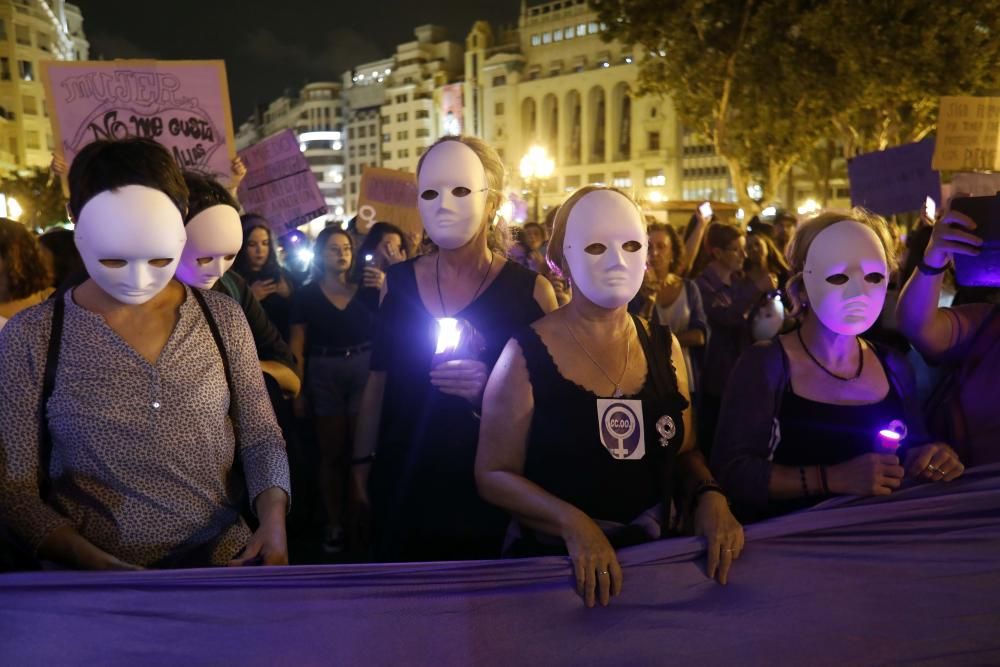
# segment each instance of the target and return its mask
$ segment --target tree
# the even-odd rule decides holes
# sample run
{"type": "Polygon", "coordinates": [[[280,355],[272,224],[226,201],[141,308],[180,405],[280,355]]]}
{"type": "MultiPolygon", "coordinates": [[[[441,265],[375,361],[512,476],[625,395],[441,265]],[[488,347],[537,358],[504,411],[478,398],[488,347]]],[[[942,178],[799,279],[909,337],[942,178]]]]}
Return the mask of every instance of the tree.
{"type": "Polygon", "coordinates": [[[15,198],[23,210],[20,221],[29,227],[43,230],[67,220],[66,200],[62,193],[59,178],[52,178],[48,170],[35,168],[24,175],[16,175],[0,180],[0,191],[9,198],[15,198]]]}
{"type": "Polygon", "coordinates": [[[683,124],[709,139],[730,168],[731,177],[742,207],[753,209],[745,190],[752,177],[762,184],[765,202],[773,200],[793,164],[814,161],[828,150],[830,138],[839,141],[845,157],[921,139],[934,130],[939,96],[950,94],[980,94],[997,87],[1000,74],[1000,0],[981,0],[972,8],[930,0],[590,0],[608,29],[604,38],[636,46],[640,54],[639,93],[669,95],[683,124]]]}

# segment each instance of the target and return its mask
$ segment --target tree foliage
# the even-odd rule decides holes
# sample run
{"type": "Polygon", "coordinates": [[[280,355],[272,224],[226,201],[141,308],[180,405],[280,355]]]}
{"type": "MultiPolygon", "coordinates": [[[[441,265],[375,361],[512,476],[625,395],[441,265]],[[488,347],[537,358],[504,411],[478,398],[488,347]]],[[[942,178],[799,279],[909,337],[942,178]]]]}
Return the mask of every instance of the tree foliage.
{"type": "Polygon", "coordinates": [[[608,29],[604,38],[633,46],[639,59],[639,93],[669,95],[685,127],[708,138],[728,165],[741,205],[752,207],[745,186],[754,179],[763,185],[765,201],[773,200],[793,165],[815,159],[817,147],[836,139],[846,156],[920,139],[933,131],[940,94],[981,94],[997,87],[1000,74],[1000,0],[983,0],[971,6],[928,0],[590,0],[608,29]]]}
{"type": "Polygon", "coordinates": [[[0,183],[0,192],[17,200],[23,210],[20,221],[27,226],[43,230],[66,220],[66,200],[62,192],[59,179],[51,177],[49,171],[35,168],[24,175],[15,175],[4,178],[0,183]]]}

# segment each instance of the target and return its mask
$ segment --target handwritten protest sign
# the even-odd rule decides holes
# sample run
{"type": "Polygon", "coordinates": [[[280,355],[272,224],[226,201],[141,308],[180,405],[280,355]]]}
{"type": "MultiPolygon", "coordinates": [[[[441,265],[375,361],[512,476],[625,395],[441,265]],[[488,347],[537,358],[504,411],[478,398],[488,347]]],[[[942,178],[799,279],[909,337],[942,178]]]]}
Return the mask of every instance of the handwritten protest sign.
{"type": "Polygon", "coordinates": [[[239,199],[245,210],[266,217],[276,235],[280,235],[327,213],[327,207],[315,177],[299,147],[298,139],[292,130],[285,130],[241,151],[239,155],[248,170],[238,190],[239,199]]]}
{"type": "Polygon", "coordinates": [[[862,206],[881,215],[887,215],[920,210],[928,196],[940,204],[941,189],[939,174],[932,169],[931,162],[935,143],[932,138],[923,141],[858,156],[848,162],[852,206],[862,206]]]}
{"type": "Polygon", "coordinates": [[[967,193],[973,196],[993,196],[1000,191],[1000,173],[964,173],[959,173],[953,174],[950,186],[952,193],[967,193]]]}
{"type": "Polygon", "coordinates": [[[417,191],[416,178],[413,173],[381,168],[363,168],[361,186],[358,204],[358,230],[366,234],[372,224],[381,221],[390,222],[398,226],[405,232],[417,235],[421,234],[423,227],[417,206],[417,191]]]}
{"type": "Polygon", "coordinates": [[[117,60],[113,61],[41,61],[41,72],[50,109],[56,148],[68,165],[83,147],[97,139],[115,139],[135,136],[153,139],[168,147],[182,168],[192,168],[207,172],[224,182],[230,180],[230,163],[235,154],[228,87],[224,61],[176,61],[117,60]]]}
{"type": "Polygon", "coordinates": [[[1000,171],[1000,97],[982,97],[956,96],[958,97],[941,97],[937,130],[937,149],[934,154],[933,167],[938,170],[961,171],[1000,171]]]}

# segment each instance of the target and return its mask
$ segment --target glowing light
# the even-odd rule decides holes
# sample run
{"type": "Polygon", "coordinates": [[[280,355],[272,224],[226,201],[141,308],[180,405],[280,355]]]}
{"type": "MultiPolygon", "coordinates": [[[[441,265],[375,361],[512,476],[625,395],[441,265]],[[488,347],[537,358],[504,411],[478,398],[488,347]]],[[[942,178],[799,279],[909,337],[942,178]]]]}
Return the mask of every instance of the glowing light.
{"type": "Polygon", "coordinates": [[[457,319],[444,317],[446,318],[436,318],[438,329],[437,344],[435,354],[442,354],[454,351],[458,347],[461,337],[457,319]]]}
{"type": "Polygon", "coordinates": [[[803,204],[797,207],[797,211],[799,215],[813,215],[821,210],[820,204],[811,198],[806,200],[803,204]]]}
{"type": "Polygon", "coordinates": [[[390,68],[386,68],[384,71],[384,74],[387,75],[391,73],[391,69],[390,68]]]}
{"type": "Polygon", "coordinates": [[[763,198],[763,187],[759,184],[752,184],[746,187],[747,193],[750,198],[755,201],[758,201],[763,198]]]}
{"type": "Polygon", "coordinates": [[[311,131],[307,132],[299,133],[299,142],[322,141],[332,141],[336,142],[341,140],[341,132],[337,131],[311,131]]]}
{"type": "Polygon", "coordinates": [[[513,202],[509,198],[500,206],[498,214],[505,220],[508,221],[512,221],[514,214],[514,206],[513,202]]]}
{"type": "Polygon", "coordinates": [[[340,226],[342,230],[347,231],[349,227],[349,221],[346,220],[342,222],[340,226]]]}
{"type": "Polygon", "coordinates": [[[307,147],[305,143],[300,143],[299,146],[299,148],[301,152],[305,152],[307,149],[307,147]]]}
{"type": "Polygon", "coordinates": [[[365,75],[363,74],[359,74],[358,77],[358,79],[363,80],[365,77],[365,75]]]}
{"type": "Polygon", "coordinates": [[[602,63],[602,67],[605,68],[609,68],[610,66],[610,64],[606,61],[602,63]]]}
{"type": "Polygon", "coordinates": [[[890,429],[882,429],[879,433],[880,436],[888,439],[896,441],[901,440],[901,435],[895,431],[890,429]]]}
{"type": "Polygon", "coordinates": [[[661,203],[665,200],[662,192],[654,190],[648,193],[647,198],[651,203],[661,203]]]}
{"type": "Polygon", "coordinates": [[[23,213],[23,209],[22,208],[15,198],[0,194],[0,216],[8,218],[15,221],[19,220],[23,213]]]}
{"type": "Polygon", "coordinates": [[[736,219],[739,220],[743,220],[745,217],[745,212],[743,208],[739,208],[736,213],[736,219]]]}
{"type": "Polygon", "coordinates": [[[544,147],[536,145],[531,147],[528,152],[520,161],[519,168],[520,175],[525,179],[546,179],[550,177],[554,170],[554,160],[549,157],[544,147]]]}
{"type": "Polygon", "coordinates": [[[296,256],[299,261],[304,265],[308,265],[312,263],[314,254],[310,249],[304,248],[297,251],[296,256]]]}
{"type": "Polygon", "coordinates": [[[632,57],[629,56],[625,58],[625,62],[630,65],[633,61],[632,57]]]}
{"type": "Polygon", "coordinates": [[[773,218],[777,213],[777,208],[773,206],[769,206],[762,209],[761,216],[765,218],[773,218]]]}

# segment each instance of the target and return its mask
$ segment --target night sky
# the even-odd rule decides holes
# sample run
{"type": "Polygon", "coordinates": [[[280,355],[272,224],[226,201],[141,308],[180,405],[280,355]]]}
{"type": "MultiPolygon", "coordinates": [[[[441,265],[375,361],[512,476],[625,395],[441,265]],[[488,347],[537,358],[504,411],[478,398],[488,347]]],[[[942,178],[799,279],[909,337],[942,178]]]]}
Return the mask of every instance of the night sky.
{"type": "Polygon", "coordinates": [[[246,119],[258,103],[265,104],[289,89],[296,90],[305,82],[322,80],[339,81],[342,72],[358,64],[392,55],[397,44],[413,39],[413,27],[431,22],[448,28],[448,39],[462,43],[475,20],[488,20],[494,25],[516,23],[520,5],[519,0],[476,2],[456,0],[383,0],[379,2],[311,0],[165,0],[150,2],[131,0],[74,0],[84,15],[84,29],[91,46],[91,58],[225,59],[236,127],[246,119]]]}

